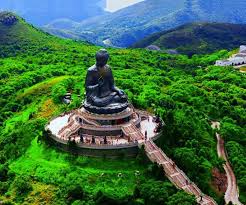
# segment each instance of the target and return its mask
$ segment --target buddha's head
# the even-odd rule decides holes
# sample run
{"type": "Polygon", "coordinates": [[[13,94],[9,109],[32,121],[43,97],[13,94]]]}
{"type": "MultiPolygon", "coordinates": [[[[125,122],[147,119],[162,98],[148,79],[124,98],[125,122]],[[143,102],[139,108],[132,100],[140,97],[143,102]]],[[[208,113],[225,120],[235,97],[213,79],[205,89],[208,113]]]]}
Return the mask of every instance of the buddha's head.
{"type": "Polygon", "coordinates": [[[106,49],[100,49],[96,54],[96,66],[101,67],[105,66],[107,63],[109,58],[109,54],[106,49]]]}

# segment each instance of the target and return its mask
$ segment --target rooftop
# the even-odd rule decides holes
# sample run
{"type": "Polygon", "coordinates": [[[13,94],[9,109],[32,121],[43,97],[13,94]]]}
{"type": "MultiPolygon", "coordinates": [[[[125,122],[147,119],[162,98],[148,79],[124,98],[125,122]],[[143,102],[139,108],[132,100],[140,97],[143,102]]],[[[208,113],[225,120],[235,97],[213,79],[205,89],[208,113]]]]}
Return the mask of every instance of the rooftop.
{"type": "Polygon", "coordinates": [[[229,60],[218,60],[218,62],[229,62],[229,60]]]}
{"type": "Polygon", "coordinates": [[[235,57],[246,57],[246,50],[245,53],[240,53],[235,55],[235,57]]]}

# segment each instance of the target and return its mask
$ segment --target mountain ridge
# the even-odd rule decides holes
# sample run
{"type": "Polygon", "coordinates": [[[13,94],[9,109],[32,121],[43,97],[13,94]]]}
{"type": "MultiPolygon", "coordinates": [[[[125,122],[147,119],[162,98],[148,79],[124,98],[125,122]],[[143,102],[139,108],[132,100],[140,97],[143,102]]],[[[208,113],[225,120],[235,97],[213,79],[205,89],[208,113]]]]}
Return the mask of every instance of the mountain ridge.
{"type": "MultiPolygon", "coordinates": [[[[112,41],[114,46],[121,47],[126,47],[130,45],[140,38],[144,37],[150,33],[161,31],[161,28],[157,26],[149,26],[156,24],[157,19],[161,18],[163,15],[167,15],[177,10],[182,8],[184,0],[179,0],[175,1],[169,0],[164,0],[168,6],[164,7],[159,7],[163,0],[147,0],[128,7],[120,10],[119,11],[102,16],[90,18],[80,22],[80,26],[70,30],[70,32],[77,33],[85,33],[90,32],[94,37],[93,43],[103,45],[103,41],[109,39],[112,41]],[[144,29],[140,28],[144,27],[144,29]]],[[[44,27],[46,31],[50,30],[46,27],[44,27]]]]}
{"type": "Polygon", "coordinates": [[[232,2],[229,0],[208,0],[205,2],[201,0],[179,0],[175,1],[167,0],[146,0],[146,1],[138,3],[132,6],[128,7],[114,13],[95,18],[84,20],[77,26],[70,30],[70,32],[83,34],[85,32],[90,32],[93,37],[92,42],[96,44],[102,45],[105,40],[112,42],[113,45],[119,47],[128,47],[140,40],[156,32],[167,30],[180,26],[187,23],[196,22],[210,22],[233,23],[246,23],[246,17],[243,12],[246,10],[246,2],[242,0],[236,0],[232,2]]]}
{"type": "Polygon", "coordinates": [[[151,35],[138,42],[131,46],[133,48],[144,48],[153,45],[160,47],[162,49],[175,49],[180,53],[189,55],[198,54],[202,54],[211,53],[222,49],[226,49],[230,50],[240,46],[242,44],[246,44],[246,25],[242,24],[218,23],[209,23],[202,22],[198,23],[191,23],[183,25],[177,28],[166,31],[159,32],[151,35]]]}

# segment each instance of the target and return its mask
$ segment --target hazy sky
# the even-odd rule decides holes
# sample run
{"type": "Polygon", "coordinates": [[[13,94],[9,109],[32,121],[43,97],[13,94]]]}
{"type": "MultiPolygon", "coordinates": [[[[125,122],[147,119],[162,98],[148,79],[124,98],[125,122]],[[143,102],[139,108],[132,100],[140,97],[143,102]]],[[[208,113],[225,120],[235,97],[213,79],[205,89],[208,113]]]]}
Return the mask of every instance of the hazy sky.
{"type": "Polygon", "coordinates": [[[125,7],[132,5],[139,2],[144,1],[142,0],[107,0],[107,6],[106,10],[109,11],[113,12],[125,7]]]}

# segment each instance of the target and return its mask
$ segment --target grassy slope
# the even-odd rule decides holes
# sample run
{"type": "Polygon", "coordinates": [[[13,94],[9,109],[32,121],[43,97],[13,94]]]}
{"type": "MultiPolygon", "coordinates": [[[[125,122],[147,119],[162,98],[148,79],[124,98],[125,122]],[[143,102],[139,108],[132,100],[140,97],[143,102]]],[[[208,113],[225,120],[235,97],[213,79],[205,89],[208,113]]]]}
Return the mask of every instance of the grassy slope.
{"type": "Polygon", "coordinates": [[[134,186],[137,179],[135,175],[135,171],[139,170],[142,175],[143,173],[143,166],[138,166],[134,160],[124,159],[116,160],[98,159],[82,157],[74,158],[68,154],[64,154],[56,151],[52,148],[47,148],[40,143],[38,143],[36,137],[32,142],[25,155],[10,165],[10,169],[16,173],[22,175],[29,175],[35,178],[35,180],[45,183],[58,183],[68,179],[72,181],[78,180],[89,193],[96,194],[100,190],[104,189],[105,192],[109,194],[113,194],[117,193],[118,197],[123,197],[127,193],[131,194],[134,190],[134,186]],[[118,177],[118,173],[122,173],[122,177],[118,177]],[[79,176],[79,178],[75,177],[79,176]]]}
{"type": "Polygon", "coordinates": [[[229,24],[217,23],[192,23],[194,24],[189,24],[167,31],[156,33],[140,41],[132,46],[136,48],[138,47],[142,48],[146,47],[150,45],[156,45],[163,49],[175,49],[181,53],[190,55],[194,54],[198,54],[211,53],[223,49],[234,49],[235,47],[246,43],[246,26],[244,25],[229,24]]]}

